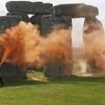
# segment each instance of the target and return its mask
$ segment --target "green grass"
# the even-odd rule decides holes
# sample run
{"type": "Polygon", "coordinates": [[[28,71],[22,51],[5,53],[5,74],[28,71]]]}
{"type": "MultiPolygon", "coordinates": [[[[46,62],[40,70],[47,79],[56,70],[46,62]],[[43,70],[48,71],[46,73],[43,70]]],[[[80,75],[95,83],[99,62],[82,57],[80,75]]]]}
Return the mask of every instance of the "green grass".
{"type": "Polygon", "coordinates": [[[72,78],[68,78],[58,79],[54,80],[45,82],[41,82],[29,80],[28,81],[26,80],[15,82],[7,82],[5,83],[5,87],[0,88],[0,105],[105,105],[105,78],[92,78],[74,77],[70,77],[72,78]]]}

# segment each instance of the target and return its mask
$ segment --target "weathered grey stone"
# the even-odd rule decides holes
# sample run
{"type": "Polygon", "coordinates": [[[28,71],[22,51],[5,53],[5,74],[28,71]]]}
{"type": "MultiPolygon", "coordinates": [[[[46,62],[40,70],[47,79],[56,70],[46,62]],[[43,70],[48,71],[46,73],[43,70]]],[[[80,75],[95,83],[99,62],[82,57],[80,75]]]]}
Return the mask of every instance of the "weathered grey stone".
{"type": "Polygon", "coordinates": [[[30,22],[35,25],[39,25],[37,26],[41,27],[41,19],[42,15],[34,15],[30,18],[30,22]]]}
{"type": "Polygon", "coordinates": [[[46,45],[45,53],[44,54],[45,58],[44,73],[46,77],[53,78],[66,77],[70,77],[72,74],[73,63],[72,50],[72,46],[71,31],[72,27],[70,26],[67,28],[68,27],[64,28],[66,27],[62,27],[61,28],[62,24],[59,24],[59,25],[54,28],[53,31],[52,31],[47,35],[52,35],[50,42],[46,45]],[[54,38],[52,38],[53,36],[54,34],[54,38]],[[60,25],[60,28],[59,26],[60,25]]]}
{"type": "Polygon", "coordinates": [[[66,29],[67,28],[70,26],[72,27],[72,23],[71,18],[70,18],[66,16],[57,16],[47,15],[43,15],[41,19],[41,33],[44,37],[45,36],[52,31],[53,31],[53,28],[58,25],[59,25],[64,28],[66,29]]]}
{"type": "Polygon", "coordinates": [[[45,4],[41,2],[35,2],[21,1],[9,1],[11,2],[7,2],[6,6],[8,11],[14,13],[12,12],[16,13],[20,13],[33,14],[48,14],[52,13],[53,9],[53,5],[50,3],[45,3],[45,4]]]}
{"type": "Polygon", "coordinates": [[[32,2],[26,1],[10,1],[6,3],[7,10],[10,12],[19,13],[30,13],[32,6],[32,2]]]}
{"type": "Polygon", "coordinates": [[[4,80],[5,79],[6,81],[11,80],[19,80],[26,79],[26,72],[17,66],[5,63],[1,65],[0,68],[0,72],[4,80]]]}
{"type": "Polygon", "coordinates": [[[62,5],[58,5],[54,7],[54,11],[55,15],[65,15],[69,16],[73,18],[84,17],[94,16],[98,15],[98,8],[90,5],[80,4],[60,4],[62,5]]]}
{"type": "Polygon", "coordinates": [[[87,18],[86,18],[84,23],[83,30],[83,37],[85,49],[84,48],[85,52],[85,56],[87,61],[87,72],[91,73],[95,73],[94,75],[100,74],[100,73],[104,72],[103,74],[105,75],[105,34],[103,26],[101,22],[95,17],[89,17],[87,18]]]}
{"type": "Polygon", "coordinates": [[[11,28],[9,27],[14,26],[18,24],[22,19],[20,16],[1,16],[0,19],[0,32],[4,32],[6,28],[11,28]]]}
{"type": "Polygon", "coordinates": [[[29,21],[29,18],[27,14],[19,13],[13,13],[9,12],[8,14],[7,12],[7,16],[19,16],[23,19],[21,20],[27,22],[29,21]]]}

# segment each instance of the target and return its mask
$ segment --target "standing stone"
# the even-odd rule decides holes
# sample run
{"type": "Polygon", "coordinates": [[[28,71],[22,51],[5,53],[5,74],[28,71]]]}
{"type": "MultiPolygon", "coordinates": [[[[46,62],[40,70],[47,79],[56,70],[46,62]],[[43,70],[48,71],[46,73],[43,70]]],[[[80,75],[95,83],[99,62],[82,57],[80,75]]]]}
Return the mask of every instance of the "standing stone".
{"type": "Polygon", "coordinates": [[[7,63],[3,63],[0,67],[0,73],[2,76],[4,80],[5,78],[5,81],[14,80],[21,80],[26,79],[26,71],[23,70],[17,66],[7,63]]]}
{"type": "Polygon", "coordinates": [[[0,16],[0,33],[4,32],[5,30],[5,29],[9,28],[13,26],[15,26],[23,19],[19,16],[0,16]]]}
{"type": "Polygon", "coordinates": [[[55,26],[59,26],[58,25],[62,27],[63,25],[64,27],[62,28],[68,28],[70,26],[71,27],[72,26],[72,22],[70,17],[65,16],[61,16],[47,15],[43,15],[41,18],[41,34],[44,36],[48,35],[47,34],[52,32],[55,26]]]}
{"type": "Polygon", "coordinates": [[[85,57],[87,61],[87,72],[90,73],[94,73],[94,75],[105,75],[105,35],[103,26],[101,22],[95,17],[87,17],[89,18],[85,18],[85,20],[83,28],[83,37],[84,43],[85,57]]]}
{"type": "MultiPolygon", "coordinates": [[[[73,63],[72,54],[72,45],[71,34],[72,26],[71,19],[67,20],[69,18],[65,17],[55,17],[51,18],[51,17],[48,19],[46,19],[46,23],[50,23],[48,25],[49,27],[45,26],[47,27],[42,27],[42,28],[46,28],[45,32],[44,33],[46,37],[47,35],[48,39],[48,43],[46,47],[45,54],[45,64],[44,73],[46,77],[54,78],[63,77],[67,77],[71,76],[72,72],[73,63]]],[[[43,25],[44,26],[44,22],[43,25]]]]}

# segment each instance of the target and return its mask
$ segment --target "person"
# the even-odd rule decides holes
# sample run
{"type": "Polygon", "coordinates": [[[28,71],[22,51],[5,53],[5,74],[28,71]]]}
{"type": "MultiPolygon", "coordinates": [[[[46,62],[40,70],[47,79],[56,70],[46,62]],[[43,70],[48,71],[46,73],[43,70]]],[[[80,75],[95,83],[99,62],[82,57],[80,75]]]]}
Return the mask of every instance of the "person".
{"type": "Polygon", "coordinates": [[[0,81],[2,87],[4,84],[3,79],[1,73],[0,76],[0,81]]]}

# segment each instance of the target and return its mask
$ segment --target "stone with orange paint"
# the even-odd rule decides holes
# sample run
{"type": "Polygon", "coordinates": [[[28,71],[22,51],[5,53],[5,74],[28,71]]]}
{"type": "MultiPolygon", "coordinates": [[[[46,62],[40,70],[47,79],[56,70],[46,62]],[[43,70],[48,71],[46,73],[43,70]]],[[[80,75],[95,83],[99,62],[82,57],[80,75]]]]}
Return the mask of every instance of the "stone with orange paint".
{"type": "Polygon", "coordinates": [[[92,75],[98,75],[96,76],[101,75],[99,76],[104,75],[105,75],[105,34],[103,26],[101,22],[95,17],[90,17],[86,18],[84,23],[83,30],[83,37],[85,49],[84,47],[85,55],[85,57],[87,61],[87,72],[92,73],[94,74],[92,75]]]}
{"type": "Polygon", "coordinates": [[[72,67],[73,63],[72,55],[71,32],[72,28],[70,25],[67,29],[63,26],[58,25],[54,27],[53,31],[46,36],[48,37],[42,37],[42,35],[40,35],[40,31],[39,31],[37,26],[35,26],[30,23],[21,22],[16,26],[6,30],[0,37],[0,45],[3,47],[0,47],[0,52],[1,50],[2,55],[1,59],[2,63],[8,63],[14,65],[15,65],[18,67],[23,68],[22,70],[25,74],[27,71],[27,67],[34,66],[36,67],[34,68],[39,68],[43,67],[45,71],[46,72],[44,72],[47,77],[58,77],[67,76],[71,76],[72,71],[72,67]],[[8,50],[6,49],[5,51],[5,48],[8,48],[8,50]]]}
{"type": "Polygon", "coordinates": [[[71,27],[68,27],[68,29],[62,28],[63,29],[59,29],[59,27],[56,27],[55,30],[54,30],[51,32],[49,37],[51,38],[49,39],[48,40],[45,51],[45,58],[44,73],[46,77],[53,78],[66,77],[70,77],[72,74],[73,63],[72,52],[71,34],[71,27]]]}

